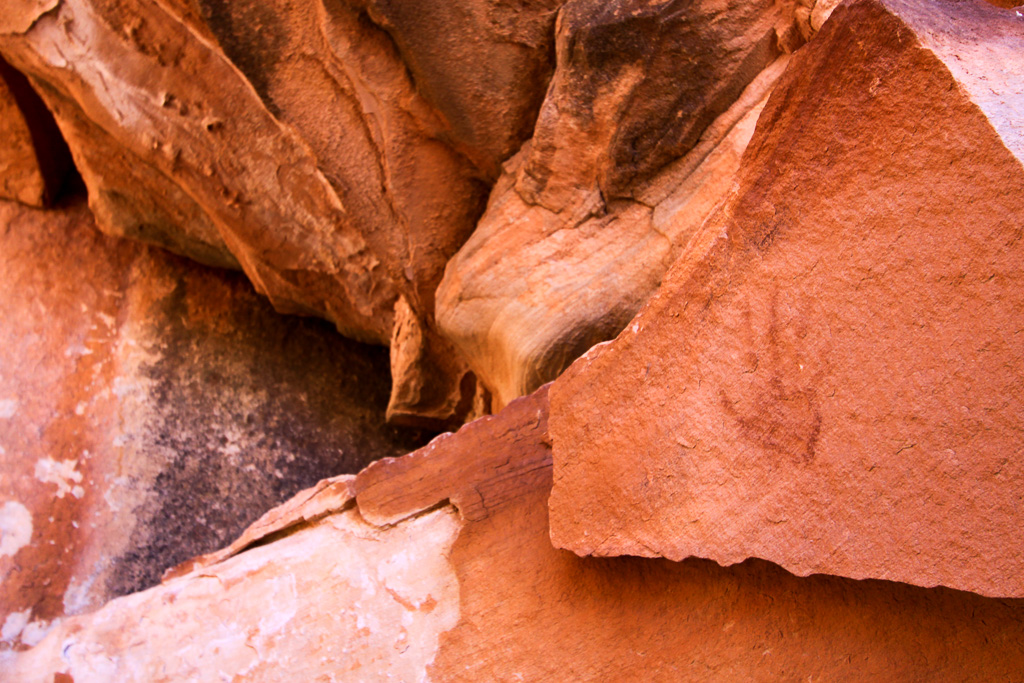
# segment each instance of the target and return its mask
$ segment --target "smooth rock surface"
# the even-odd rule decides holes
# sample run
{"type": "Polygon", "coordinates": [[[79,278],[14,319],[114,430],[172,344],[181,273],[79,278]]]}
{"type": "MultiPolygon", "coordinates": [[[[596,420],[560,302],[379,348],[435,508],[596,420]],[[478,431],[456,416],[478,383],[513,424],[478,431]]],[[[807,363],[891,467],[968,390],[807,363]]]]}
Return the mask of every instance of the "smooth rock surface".
{"type": "Polygon", "coordinates": [[[293,532],[140,594],[118,599],[92,615],[67,619],[32,651],[0,657],[0,677],[47,682],[62,674],[76,681],[124,680],[317,679],[340,681],[689,680],[1007,680],[1023,668],[1024,602],[995,600],[956,591],[826,577],[798,578],[760,560],[727,569],[699,559],[681,563],[633,558],[579,558],[549,545],[546,502],[551,483],[545,389],[491,418],[484,418],[406,457],[379,461],[355,478],[356,504],[341,497],[305,522],[310,492],[269,517],[296,520],[293,532]]]}
{"type": "Polygon", "coordinates": [[[345,340],[323,322],[278,316],[239,274],[210,270],[152,248],[100,235],[81,199],[52,212],[0,202],[0,321],[0,586],[0,625],[20,614],[3,633],[1,649],[34,643],[53,619],[95,609],[111,598],[155,585],[166,568],[225,545],[263,512],[327,475],[357,471],[374,459],[402,453],[424,442],[419,432],[402,432],[383,426],[388,394],[386,350],[345,340]]]}
{"type": "Polygon", "coordinates": [[[474,234],[449,263],[437,295],[436,316],[442,332],[452,340],[500,406],[552,379],[594,343],[614,337],[658,287],[662,276],[692,234],[728,192],[763,102],[786,62],[777,58],[792,46],[780,36],[796,23],[792,4],[763,1],[745,3],[572,0],[563,7],[558,23],[556,71],[530,141],[505,167],[474,234]]]}
{"type": "Polygon", "coordinates": [[[745,156],[733,201],[699,233],[670,272],[660,292],[615,342],[578,361],[552,389],[552,436],[556,461],[550,520],[554,544],[585,555],[699,556],[729,565],[753,556],[773,561],[799,575],[821,573],[955,587],[991,596],[1024,597],[1024,464],[1018,456],[1024,439],[1024,352],[1016,335],[1024,326],[1024,203],[1024,23],[1012,12],[974,1],[859,0],[838,6],[818,36],[794,58],[763,112],[745,156]]]}

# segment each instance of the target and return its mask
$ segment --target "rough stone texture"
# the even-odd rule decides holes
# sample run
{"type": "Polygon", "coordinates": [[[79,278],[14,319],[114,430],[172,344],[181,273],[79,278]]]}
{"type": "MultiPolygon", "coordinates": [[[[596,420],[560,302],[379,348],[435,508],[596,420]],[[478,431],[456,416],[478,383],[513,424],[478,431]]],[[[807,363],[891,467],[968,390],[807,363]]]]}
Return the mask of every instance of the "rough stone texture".
{"type": "Polygon", "coordinates": [[[546,391],[542,391],[406,457],[376,462],[356,478],[356,506],[337,498],[333,514],[304,523],[309,493],[275,516],[297,520],[294,532],[140,594],[118,599],[92,615],[67,619],[32,651],[0,657],[0,677],[48,682],[61,673],[78,681],[282,679],[357,681],[394,679],[411,681],[620,680],[1008,680],[1024,668],[1024,601],[988,599],[957,591],[827,577],[798,578],[761,560],[726,569],[695,558],[682,563],[634,558],[579,558],[549,545],[546,501],[551,483],[550,450],[546,442],[546,391]]]}
{"type": "Polygon", "coordinates": [[[456,0],[440,3],[423,3],[416,0],[347,0],[348,4],[361,9],[394,40],[401,57],[408,66],[417,90],[439,111],[446,124],[445,139],[493,180],[498,175],[501,163],[510,157],[530,135],[553,68],[551,57],[555,13],[566,0],[456,0]]]}
{"type": "Polygon", "coordinates": [[[35,2],[18,0],[0,18],[0,51],[32,78],[59,121],[90,191],[90,202],[103,230],[152,242],[211,265],[240,266],[279,311],[325,316],[349,337],[386,344],[396,338],[396,306],[412,311],[422,334],[397,338],[420,344],[396,354],[417,363],[396,368],[390,418],[444,425],[465,418],[453,411],[472,402],[472,377],[433,328],[434,294],[445,264],[471,233],[501,162],[527,137],[550,73],[551,26],[560,0],[466,1],[425,9],[421,3],[364,1],[296,3],[280,0],[161,2],[153,0],[35,2]]]}
{"type": "Polygon", "coordinates": [[[1014,336],[1023,328],[1024,19],[1003,0],[567,0],[318,0],[9,0],[0,13],[0,51],[19,71],[3,71],[0,106],[21,171],[0,174],[8,188],[25,180],[45,200],[39,172],[59,134],[40,135],[19,93],[39,92],[70,142],[97,222],[109,233],[137,238],[240,273],[212,272],[155,249],[99,236],[81,200],[49,214],[6,203],[0,210],[0,543],[0,681],[195,680],[1016,680],[1024,669],[1024,549],[1021,542],[1024,357],[1014,336]],[[423,437],[382,425],[449,426],[504,406],[405,457],[392,457],[423,437]],[[390,346],[389,352],[343,341],[321,322],[277,317],[260,292],[280,311],[326,317],[349,337],[390,346]],[[550,391],[542,384],[590,349],[550,391]]]}
{"type": "Polygon", "coordinates": [[[449,264],[437,295],[436,317],[444,333],[456,344],[500,406],[554,378],[587,348],[618,333],[655,289],[681,248],[729,189],[763,101],[786,61],[775,59],[793,45],[783,42],[796,22],[791,4],[771,2],[724,3],[719,0],[652,2],[637,0],[574,0],[563,7],[557,29],[557,68],[530,142],[506,166],[475,233],[449,264]]]}
{"type": "Polygon", "coordinates": [[[1024,204],[1024,21],[984,3],[911,0],[858,0],[838,7],[815,40],[796,55],[761,116],[741,168],[735,200],[702,230],[670,272],[660,292],[614,343],[576,363],[552,389],[555,483],[550,504],[553,543],[581,554],[706,557],[727,565],[759,556],[801,575],[821,573],[955,587],[991,596],[1024,596],[1022,425],[1024,421],[1024,356],[1016,335],[1024,325],[1024,204]]]}
{"type": "MultiPolygon", "coordinates": [[[[278,122],[262,104],[254,89],[189,17],[171,5],[144,0],[108,5],[78,0],[58,3],[47,13],[18,2],[0,26],[0,46],[8,60],[33,79],[62,127],[88,186],[93,167],[125,147],[125,168],[145,168],[162,186],[150,189],[140,182],[139,187],[147,196],[168,185],[176,186],[207,220],[182,226],[186,239],[216,253],[232,252],[260,291],[267,293],[278,308],[297,312],[324,309],[342,330],[384,340],[390,329],[380,313],[394,298],[371,284],[373,257],[355,229],[339,218],[345,212],[340,200],[318,169],[312,152],[296,132],[278,122]],[[94,137],[111,147],[91,163],[77,150],[94,137]],[[25,29],[14,26],[23,12],[25,29]],[[321,306],[305,303],[321,297],[321,306]]],[[[135,184],[131,175],[124,185],[135,184]]]]}
{"type": "Polygon", "coordinates": [[[766,0],[730,5],[717,0],[683,1],[620,0],[610,3],[593,0],[571,0],[560,13],[557,35],[557,69],[535,127],[528,160],[516,183],[527,200],[558,212],[577,202],[576,196],[598,189],[605,200],[631,196],[634,183],[650,176],[694,147],[704,129],[737,98],[747,84],[779,54],[775,26],[781,18],[775,4],[766,0]]]}
{"type": "Polygon", "coordinates": [[[386,351],[343,339],[324,322],[278,316],[239,274],[209,270],[154,249],[100,235],[81,200],[57,211],[40,211],[0,202],[0,321],[0,585],[0,625],[15,619],[3,632],[2,648],[34,642],[53,618],[94,609],[111,597],[153,586],[166,568],[224,545],[263,512],[324,476],[357,471],[375,458],[399,454],[422,443],[422,435],[383,427],[388,392],[386,351]]]}
{"type": "Polygon", "coordinates": [[[71,165],[69,152],[51,115],[25,78],[0,57],[0,199],[8,199],[34,206],[43,206],[53,201],[62,186],[71,165]]]}
{"type": "Polygon", "coordinates": [[[469,521],[480,521],[490,516],[492,510],[501,508],[544,485],[550,478],[551,455],[546,442],[548,415],[546,386],[528,398],[513,402],[496,416],[488,416],[470,423],[454,434],[443,434],[421,449],[406,456],[379,460],[358,474],[354,485],[361,515],[368,521],[382,526],[395,523],[411,515],[447,502],[458,508],[462,517],[469,521]]]}
{"type": "Polygon", "coordinates": [[[816,32],[820,30],[824,23],[830,16],[833,10],[840,4],[841,0],[799,0],[795,13],[799,31],[808,39],[816,32]]]}

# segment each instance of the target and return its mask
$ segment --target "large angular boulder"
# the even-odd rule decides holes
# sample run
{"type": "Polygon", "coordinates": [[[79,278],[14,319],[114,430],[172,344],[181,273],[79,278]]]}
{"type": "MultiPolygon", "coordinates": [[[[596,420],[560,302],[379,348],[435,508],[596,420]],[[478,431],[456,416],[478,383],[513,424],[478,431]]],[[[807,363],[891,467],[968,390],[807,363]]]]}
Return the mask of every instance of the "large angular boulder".
{"type": "Polygon", "coordinates": [[[527,137],[550,74],[551,25],[560,0],[466,1],[432,9],[401,2],[318,2],[299,5],[281,0],[170,2],[131,0],[114,5],[87,0],[56,3],[18,0],[0,17],[0,51],[33,80],[62,127],[90,193],[90,202],[103,230],[148,241],[213,265],[240,267],[279,311],[327,317],[348,337],[399,346],[390,418],[443,425],[462,419],[473,395],[472,377],[433,324],[434,294],[445,264],[471,233],[501,162],[527,137]],[[401,334],[408,311],[421,334],[401,334]]]}
{"type": "Polygon", "coordinates": [[[801,579],[760,560],[725,569],[703,560],[583,559],[550,546],[545,501],[552,484],[545,389],[491,418],[484,418],[405,457],[380,461],[355,477],[325,481],[264,518],[224,554],[200,559],[190,571],[148,591],[116,600],[94,614],[65,620],[33,650],[0,657],[0,677],[25,681],[165,681],[186,679],[475,681],[552,680],[754,680],[947,679],[1006,680],[1023,668],[1024,607],[1017,601],[1000,601],[955,591],[825,577],[801,579]]]}
{"type": "Polygon", "coordinates": [[[437,296],[436,320],[501,406],[551,380],[594,343],[614,337],[656,289],[664,273],[689,238],[729,189],[764,99],[785,65],[781,55],[799,45],[793,4],[761,0],[745,3],[627,0],[571,0],[560,12],[556,40],[556,71],[530,141],[508,164],[473,235],[448,265],[437,296]]]}
{"type": "Polygon", "coordinates": [[[166,568],[226,544],[263,512],[327,475],[357,471],[376,458],[398,455],[423,443],[421,434],[400,432],[383,424],[388,395],[387,350],[344,340],[325,322],[278,316],[240,274],[210,270],[152,248],[100,235],[83,201],[43,213],[3,201],[0,209],[0,403],[0,648],[35,643],[53,619],[95,609],[111,598],[155,585],[166,568]]]}
{"type": "Polygon", "coordinates": [[[855,0],[838,7],[813,42],[797,53],[760,117],[731,203],[694,238],[652,301],[614,342],[579,361],[551,390],[555,481],[550,505],[553,543],[583,555],[699,556],[728,566],[753,556],[770,560],[799,575],[821,573],[955,587],[991,596],[1024,597],[1023,464],[1018,455],[1024,442],[1024,349],[1016,336],[1024,326],[1024,24],[1016,12],[973,1],[855,0]]]}

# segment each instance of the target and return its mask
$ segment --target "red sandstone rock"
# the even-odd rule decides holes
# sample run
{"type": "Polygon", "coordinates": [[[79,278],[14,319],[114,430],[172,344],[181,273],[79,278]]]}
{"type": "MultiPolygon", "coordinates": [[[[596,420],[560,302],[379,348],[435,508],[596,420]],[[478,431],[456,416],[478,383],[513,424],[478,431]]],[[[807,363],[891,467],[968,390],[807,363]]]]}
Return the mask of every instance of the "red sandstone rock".
{"type": "Polygon", "coordinates": [[[577,203],[576,196],[599,190],[604,202],[631,195],[635,182],[648,178],[696,146],[704,129],[739,96],[745,86],[780,53],[774,25],[781,19],[779,9],[765,0],[733,6],[717,0],[654,2],[643,0],[621,0],[611,3],[594,0],[572,0],[561,11],[558,28],[556,74],[539,116],[525,168],[517,178],[517,188],[527,201],[558,211],[577,203]]]}
{"type": "Polygon", "coordinates": [[[584,559],[550,547],[545,502],[551,479],[544,390],[408,456],[376,463],[356,478],[357,502],[309,523],[299,512],[292,533],[141,593],[114,601],[95,614],[66,620],[33,650],[0,658],[0,675],[26,681],[48,681],[60,673],[79,681],[243,677],[248,680],[319,679],[343,681],[690,680],[1012,679],[1023,667],[1024,608],[1019,601],[994,600],[956,591],[826,577],[797,578],[761,560],[726,569],[704,560],[584,559]]]}
{"type": "Polygon", "coordinates": [[[658,286],[669,263],[681,255],[661,294],[615,344],[599,345],[552,390],[557,471],[551,535],[580,554],[696,555],[732,564],[756,554],[798,572],[837,572],[1020,597],[1020,268],[1023,38],[1015,12],[944,0],[831,0],[723,5],[700,2],[571,2],[561,15],[558,70],[531,142],[507,163],[477,234],[449,266],[433,321],[434,287],[504,158],[527,136],[549,72],[547,32],[560,0],[341,0],[299,6],[281,0],[21,0],[0,15],[0,49],[25,69],[58,114],[105,230],[153,242],[221,267],[239,265],[282,310],[328,316],[350,335],[391,344],[390,421],[448,426],[487,409],[489,398],[443,333],[450,333],[505,409],[408,455],[323,480],[254,522],[230,546],[207,552],[294,488],[399,448],[400,438],[382,430],[384,356],[343,343],[312,321],[280,320],[236,276],[202,270],[92,233],[82,206],[52,215],[0,204],[0,680],[1013,680],[1024,669],[1024,601],[825,575],[802,578],[757,558],[724,568],[704,560],[580,557],[552,547],[547,514],[552,472],[546,388],[517,402],[594,342],[614,335],[658,286]],[[64,617],[151,582],[169,563],[207,553],[172,569],[161,586],[64,617]],[[826,25],[769,101],[791,50],[826,25]]]}
{"type": "Polygon", "coordinates": [[[12,199],[28,205],[42,206],[52,201],[60,189],[70,168],[70,156],[52,117],[23,75],[17,72],[0,57],[0,199],[12,199]]]}
{"type": "Polygon", "coordinates": [[[423,3],[416,0],[346,0],[351,6],[365,10],[370,18],[394,40],[403,61],[408,65],[418,92],[436,108],[447,125],[443,138],[474,162],[491,180],[499,174],[501,162],[509,158],[530,135],[553,68],[550,56],[556,12],[566,0],[452,0],[441,3],[423,3]]]}
{"type": "Polygon", "coordinates": [[[471,233],[500,164],[527,137],[550,72],[551,25],[559,0],[524,0],[511,5],[484,0],[425,9],[417,3],[359,1],[299,5],[281,0],[175,2],[131,0],[113,5],[85,0],[55,3],[20,0],[0,20],[0,50],[36,81],[62,126],[90,192],[90,202],[103,230],[148,241],[216,266],[240,266],[279,311],[326,316],[348,337],[382,343],[410,339],[396,334],[396,306],[413,312],[420,346],[399,349],[394,356],[417,362],[395,367],[392,420],[446,425],[466,417],[453,411],[471,404],[474,386],[464,364],[433,328],[434,293],[447,261],[471,233]]]}
{"type": "MultiPolygon", "coordinates": [[[[95,609],[111,598],[155,585],[166,568],[226,544],[264,511],[327,475],[357,471],[374,458],[399,454],[423,442],[417,433],[399,433],[383,425],[388,392],[386,351],[344,340],[323,322],[278,316],[239,274],[208,270],[160,251],[99,235],[85,206],[80,203],[45,213],[4,202],[0,206],[0,465],[0,648],[35,643],[53,619],[95,609]]],[[[320,491],[302,510],[311,517],[310,505],[325,503],[337,486],[320,491]]],[[[257,528],[264,537],[276,530],[272,518],[257,528]]]]}
{"type": "Polygon", "coordinates": [[[497,416],[487,416],[466,425],[458,433],[441,435],[420,450],[402,457],[381,459],[361,472],[356,478],[355,487],[360,512],[364,519],[380,526],[393,524],[421,511],[434,507],[446,501],[457,508],[464,519],[471,521],[486,519],[491,511],[545,486],[550,477],[550,450],[547,444],[547,390],[545,386],[528,399],[513,402],[497,416]]]}
{"type": "Polygon", "coordinates": [[[794,24],[792,8],[786,3],[663,2],[574,0],[563,8],[558,25],[557,69],[530,143],[506,166],[475,233],[449,264],[438,292],[436,315],[443,332],[454,342],[500,406],[554,378],[587,348],[618,333],[657,287],[670,262],[729,189],[764,98],[782,69],[780,29],[794,24]]]}
{"type": "Polygon", "coordinates": [[[446,506],[384,531],[361,520],[356,509],[348,509],[267,545],[254,548],[219,564],[171,581],[161,587],[113,601],[95,614],[66,620],[35,648],[21,654],[0,654],[0,675],[7,680],[48,682],[63,673],[77,682],[215,680],[287,681],[419,681],[436,652],[438,636],[458,621],[458,584],[447,555],[460,527],[456,511],[446,506]],[[60,662],[62,647],[68,662],[60,662]]]}
{"type": "Polygon", "coordinates": [[[981,2],[925,2],[921,0],[859,0],[840,6],[812,43],[796,55],[762,114],[746,154],[733,203],[693,239],[657,295],[614,344],[578,362],[551,390],[555,482],[550,504],[553,543],[581,554],[705,557],[727,565],[758,556],[800,575],[822,573],[952,587],[992,596],[1024,597],[1022,424],[1024,420],[1024,352],[1015,335],[1024,327],[1024,203],[1024,21],[981,2]]]}
{"type": "MultiPolygon", "coordinates": [[[[317,167],[315,155],[298,134],[275,119],[246,80],[196,25],[169,5],[139,0],[115,7],[78,0],[58,4],[50,13],[20,2],[0,26],[0,47],[11,62],[38,83],[66,133],[77,159],[79,146],[89,145],[92,136],[80,140],[74,133],[81,126],[96,131],[96,137],[116,149],[122,146],[137,165],[153,167],[162,183],[173,183],[209,216],[196,238],[212,249],[228,249],[239,261],[260,292],[266,293],[278,309],[296,312],[323,311],[346,333],[383,341],[389,333],[388,314],[394,298],[385,284],[371,281],[376,259],[355,227],[342,220],[345,210],[338,196],[317,167]]],[[[80,164],[87,184],[91,184],[90,164],[80,164]]]]}

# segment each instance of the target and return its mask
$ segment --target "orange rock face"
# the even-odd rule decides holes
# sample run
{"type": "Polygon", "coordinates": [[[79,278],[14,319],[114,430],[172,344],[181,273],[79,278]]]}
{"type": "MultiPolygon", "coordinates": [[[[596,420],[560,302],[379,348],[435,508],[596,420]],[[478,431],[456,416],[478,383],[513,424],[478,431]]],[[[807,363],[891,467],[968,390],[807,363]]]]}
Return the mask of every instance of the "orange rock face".
{"type": "Polygon", "coordinates": [[[326,506],[315,503],[340,480],[305,493],[273,515],[278,525],[295,520],[291,533],[135,595],[115,600],[94,614],[65,620],[33,650],[0,658],[0,675],[26,681],[48,681],[61,673],[77,681],[122,680],[162,681],[216,674],[266,681],[283,679],[480,681],[485,680],[737,680],[822,679],[999,680],[1014,677],[1023,666],[1024,607],[1019,600],[994,600],[955,591],[831,577],[799,578],[765,562],[751,561],[728,569],[700,559],[681,563],[633,558],[580,558],[550,546],[545,502],[551,485],[545,389],[512,404],[500,415],[478,421],[408,456],[374,463],[354,480],[355,502],[342,495],[326,506]]]}
{"type": "Polygon", "coordinates": [[[205,269],[160,251],[100,235],[82,202],[45,213],[0,202],[0,320],[0,596],[1,648],[34,644],[54,619],[95,609],[111,598],[154,585],[166,568],[224,545],[264,511],[327,475],[357,471],[375,458],[400,454],[423,442],[417,433],[400,433],[383,425],[388,395],[386,351],[344,340],[324,322],[277,316],[240,275],[205,269]]]}
{"type": "Polygon", "coordinates": [[[0,13],[0,431],[0,681],[539,681],[1018,680],[1024,670],[1024,462],[1024,346],[1024,13],[1002,0],[7,0],[0,13]],[[71,156],[88,193],[44,212],[24,205],[53,202],[71,156]]]}
{"type": "Polygon", "coordinates": [[[555,474],[551,505],[552,539],[557,546],[587,555],[699,556],[730,565],[751,557],[768,559],[799,575],[821,573],[955,587],[991,596],[1024,597],[1021,424],[1024,419],[1024,354],[1015,336],[1024,324],[1024,248],[1020,241],[1024,215],[1024,129],[1018,105],[1024,103],[1024,23],[1013,13],[983,3],[861,0],[840,6],[813,42],[797,54],[762,113],[730,204],[693,239],[655,298],[614,343],[577,363],[551,390],[555,474]]]}
{"type": "Polygon", "coordinates": [[[14,200],[33,206],[42,206],[53,200],[63,183],[70,166],[70,156],[51,115],[23,76],[11,67],[0,56],[0,199],[14,200]]]}
{"type": "Polygon", "coordinates": [[[688,239],[728,191],[764,99],[784,67],[783,52],[795,46],[784,41],[796,19],[789,3],[654,2],[573,0],[560,13],[556,42],[557,68],[530,142],[507,164],[474,234],[448,265],[437,298],[436,319],[501,405],[550,381],[593,344],[614,337],[656,289],[664,273],[688,239]]]}
{"type": "Polygon", "coordinates": [[[398,349],[395,357],[416,362],[395,367],[391,420],[442,425],[462,420],[473,396],[472,376],[433,324],[434,293],[446,263],[472,231],[500,165],[527,136],[550,74],[551,25],[560,0],[525,0],[516,3],[466,2],[425,10],[418,3],[357,1],[300,6],[280,0],[205,1],[194,4],[132,0],[111,5],[87,0],[57,3],[15,2],[0,21],[0,50],[37,84],[61,126],[90,192],[90,203],[103,230],[153,243],[212,265],[241,268],[279,311],[327,317],[347,336],[376,343],[418,344],[398,349]],[[412,313],[421,335],[400,335],[397,308],[412,313]]]}

